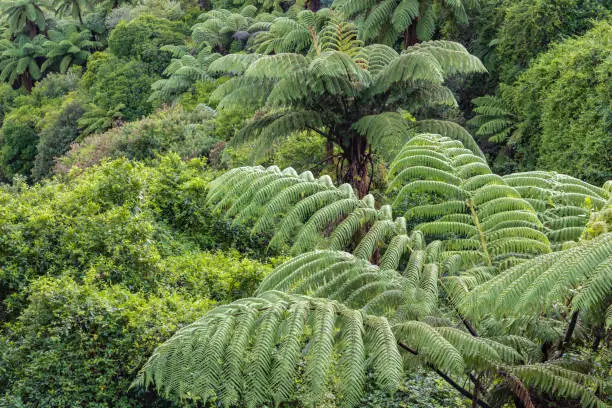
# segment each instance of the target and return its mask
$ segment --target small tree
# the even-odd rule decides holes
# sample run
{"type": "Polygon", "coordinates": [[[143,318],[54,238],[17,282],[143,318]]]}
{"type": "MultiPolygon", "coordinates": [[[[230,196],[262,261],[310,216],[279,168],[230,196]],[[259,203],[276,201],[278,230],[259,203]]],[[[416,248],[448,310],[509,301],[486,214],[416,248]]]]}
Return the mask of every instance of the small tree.
{"type": "Polygon", "coordinates": [[[40,36],[30,39],[22,36],[17,41],[4,40],[0,40],[0,81],[6,81],[14,86],[23,86],[29,94],[32,90],[35,80],[41,79],[41,73],[40,62],[45,54],[43,46],[44,37],[40,36]]]}
{"type": "Polygon", "coordinates": [[[87,30],[83,30],[79,31],[76,26],[70,25],[61,31],[49,30],[49,40],[44,42],[45,54],[47,59],[41,66],[42,71],[46,71],[50,67],[56,67],[61,73],[65,73],[71,65],[75,64],[80,65],[84,65],[91,52],[102,47],[102,42],[92,40],[92,33],[87,30]]]}
{"type": "Polygon", "coordinates": [[[331,158],[337,165],[337,178],[354,186],[361,197],[367,194],[371,180],[370,169],[373,165],[375,152],[387,141],[401,142],[407,133],[406,129],[416,125],[429,131],[433,126],[441,133],[460,139],[475,152],[481,153],[469,134],[457,125],[434,121],[412,122],[407,119],[406,111],[418,117],[422,109],[442,105],[456,106],[457,102],[449,89],[442,84],[448,75],[486,71],[482,63],[461,45],[453,42],[435,41],[414,46],[399,54],[390,47],[378,44],[365,47],[343,47],[343,43],[354,40],[349,37],[328,39],[317,46],[315,55],[285,54],[266,56],[254,54],[241,55],[235,54],[217,59],[208,67],[211,74],[234,76],[212,94],[221,109],[236,105],[257,106],[261,108],[234,139],[234,143],[256,139],[262,148],[253,150],[263,151],[276,140],[297,131],[311,130],[317,132],[339,151],[336,155],[330,148],[331,158]]]}
{"type": "Polygon", "coordinates": [[[0,12],[5,15],[12,38],[16,38],[19,34],[24,34],[31,39],[47,29],[47,20],[44,11],[45,4],[39,0],[18,0],[14,1],[3,1],[0,5],[0,12]]]}
{"type": "Polygon", "coordinates": [[[441,15],[447,15],[460,24],[464,24],[468,22],[467,18],[466,7],[476,5],[478,0],[385,0],[375,1],[353,0],[335,0],[333,6],[348,17],[357,17],[360,21],[361,36],[363,40],[393,45],[400,36],[402,36],[404,49],[421,41],[431,40],[436,28],[436,20],[441,15]]]}

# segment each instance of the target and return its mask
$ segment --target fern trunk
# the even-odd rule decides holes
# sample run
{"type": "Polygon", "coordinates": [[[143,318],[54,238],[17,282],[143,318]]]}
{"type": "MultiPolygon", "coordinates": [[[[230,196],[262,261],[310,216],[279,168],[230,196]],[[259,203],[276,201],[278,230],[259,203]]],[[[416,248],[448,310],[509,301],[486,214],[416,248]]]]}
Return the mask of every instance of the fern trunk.
{"type": "Polygon", "coordinates": [[[26,24],[26,27],[25,31],[27,34],[28,38],[32,39],[38,35],[39,33],[40,35],[40,30],[38,26],[32,21],[28,20],[26,24]]]}
{"type": "Polygon", "coordinates": [[[364,138],[358,137],[351,137],[348,146],[343,148],[344,161],[348,164],[346,171],[342,172],[342,181],[351,185],[356,191],[359,198],[362,198],[368,194],[371,182],[371,178],[368,167],[370,167],[372,163],[371,151],[372,147],[368,144],[364,138]]]}
{"type": "Polygon", "coordinates": [[[417,25],[420,17],[417,17],[406,29],[404,32],[404,41],[403,46],[406,50],[409,46],[413,46],[419,42],[417,34],[417,25]]]}
{"type": "Polygon", "coordinates": [[[28,94],[31,93],[32,89],[33,89],[34,83],[33,79],[29,72],[26,70],[21,76],[21,82],[28,94]]]}

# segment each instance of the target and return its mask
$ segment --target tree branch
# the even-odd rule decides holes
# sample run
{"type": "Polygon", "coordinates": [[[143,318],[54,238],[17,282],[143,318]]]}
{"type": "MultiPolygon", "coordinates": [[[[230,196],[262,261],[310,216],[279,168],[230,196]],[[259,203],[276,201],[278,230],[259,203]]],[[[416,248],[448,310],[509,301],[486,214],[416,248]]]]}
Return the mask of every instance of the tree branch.
{"type": "Polygon", "coordinates": [[[561,344],[559,349],[553,358],[553,359],[557,359],[563,356],[570,342],[574,331],[577,324],[579,311],[575,310],[572,314],[570,321],[563,340],[561,344]]]}
{"type": "Polygon", "coordinates": [[[322,136],[327,139],[333,141],[333,140],[330,135],[327,134],[309,125],[305,125],[306,128],[310,130],[314,131],[322,136]]]}
{"type": "MultiPolygon", "coordinates": [[[[448,376],[441,371],[429,364],[427,365],[432,369],[443,379],[460,393],[467,398],[471,400],[475,400],[475,396],[457,383],[448,376]]],[[[418,355],[418,352],[402,342],[398,342],[398,345],[403,349],[414,355],[418,355]]],[[[479,399],[476,399],[478,405],[479,405],[483,408],[491,408],[487,403],[479,399]]]]}

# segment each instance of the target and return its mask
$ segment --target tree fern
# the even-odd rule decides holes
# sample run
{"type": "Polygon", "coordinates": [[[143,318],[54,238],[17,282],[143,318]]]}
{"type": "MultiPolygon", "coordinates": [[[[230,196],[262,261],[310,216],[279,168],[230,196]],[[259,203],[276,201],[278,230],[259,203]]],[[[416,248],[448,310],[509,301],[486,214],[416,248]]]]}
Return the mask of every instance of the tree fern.
{"type": "Polygon", "coordinates": [[[499,264],[509,257],[526,257],[550,251],[548,240],[540,230],[541,224],[529,203],[523,199],[517,190],[505,184],[503,179],[492,174],[482,159],[463,147],[461,143],[444,137],[429,135],[420,135],[407,142],[390,167],[391,175],[396,177],[390,182],[390,191],[396,191],[394,207],[397,211],[406,211],[404,216],[428,237],[448,240],[443,258],[468,250],[468,255],[464,261],[464,268],[472,262],[471,250],[476,249],[482,254],[479,258],[482,262],[499,264]],[[418,203],[425,197],[429,197],[424,204],[418,203]],[[479,247],[474,247],[474,242],[479,242],[479,247]]]}
{"type": "MultiPolygon", "coordinates": [[[[280,53],[275,55],[233,54],[219,58],[210,64],[208,74],[233,76],[214,92],[211,99],[218,103],[218,109],[231,108],[245,103],[262,109],[241,131],[233,143],[257,140],[260,146],[270,145],[277,139],[299,131],[314,131],[338,147],[342,157],[336,161],[342,180],[356,186],[360,197],[366,196],[371,177],[369,170],[374,153],[387,149],[391,150],[412,134],[411,129],[420,126],[420,122],[412,123],[396,113],[404,109],[415,111],[425,106],[456,103],[452,94],[443,84],[446,76],[486,71],[481,63],[458,44],[445,41],[434,41],[409,48],[400,54],[382,45],[361,47],[345,22],[331,18],[317,39],[317,50],[305,56],[297,53],[280,53]],[[348,111],[360,111],[359,117],[352,118],[348,111]]],[[[422,123],[422,126],[445,126],[449,137],[457,137],[478,155],[482,154],[470,135],[458,126],[442,122],[422,123]]]]}
{"type": "MultiPolygon", "coordinates": [[[[161,393],[203,402],[216,396],[223,405],[240,404],[251,406],[297,400],[316,406],[331,392],[342,406],[358,406],[369,374],[377,386],[392,393],[402,377],[414,364],[427,366],[464,395],[486,407],[483,398],[502,403],[514,396],[530,407],[539,396],[580,401],[585,406],[606,406],[597,393],[610,387],[560,363],[577,322],[582,339],[588,324],[609,327],[612,290],[612,234],[603,232],[551,252],[549,240],[557,227],[562,230],[586,209],[606,209],[609,192],[565,176],[542,173],[525,173],[501,177],[492,173],[483,158],[456,139],[430,134],[411,136],[390,166],[389,197],[395,197],[392,205],[377,206],[371,194],[360,199],[349,184],[335,186],[329,175],[315,179],[310,171],[299,174],[292,168],[244,167],[228,171],[209,184],[208,200],[214,211],[223,212],[233,222],[270,236],[270,246],[296,255],[277,267],[262,281],[254,297],[218,307],[156,349],[139,375],[138,384],[154,384],[161,393]],[[458,383],[461,378],[469,379],[479,391],[474,395],[458,383]],[[571,316],[569,324],[558,318],[559,312],[571,316]],[[546,213],[553,207],[558,218],[548,219],[546,213]]],[[[351,56],[338,58],[327,79],[356,75],[351,56]]],[[[243,66],[247,70],[282,76],[291,74],[269,70],[265,63],[243,66]]]]}
{"type": "Polygon", "coordinates": [[[510,109],[501,98],[494,96],[484,96],[476,98],[472,101],[475,106],[474,111],[476,114],[474,118],[468,121],[468,125],[475,129],[477,136],[485,138],[491,142],[500,143],[505,143],[508,139],[515,140],[520,139],[520,134],[517,125],[517,119],[510,109]]]}
{"type": "Polygon", "coordinates": [[[554,253],[540,256],[512,268],[471,291],[464,301],[462,306],[471,314],[481,315],[488,311],[498,314],[510,313],[514,314],[547,308],[556,303],[571,300],[570,309],[586,313],[604,308],[609,302],[612,291],[610,275],[610,257],[612,253],[612,234],[604,234],[592,240],[582,242],[558,254],[554,253]]]}
{"type": "Polygon", "coordinates": [[[436,19],[445,16],[450,20],[460,24],[467,23],[466,5],[473,5],[473,1],[460,0],[452,1],[418,0],[336,0],[333,4],[335,8],[342,12],[347,16],[356,19],[359,23],[360,34],[363,39],[368,42],[380,43],[392,46],[397,40],[402,35],[404,47],[411,45],[417,42],[430,40],[436,28],[436,19]]]}

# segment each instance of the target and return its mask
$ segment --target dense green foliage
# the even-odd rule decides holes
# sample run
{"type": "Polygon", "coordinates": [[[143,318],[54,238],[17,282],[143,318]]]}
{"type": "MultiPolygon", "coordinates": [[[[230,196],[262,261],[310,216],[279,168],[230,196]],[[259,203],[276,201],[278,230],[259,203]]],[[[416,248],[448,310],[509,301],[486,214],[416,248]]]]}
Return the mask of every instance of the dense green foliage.
{"type": "Polygon", "coordinates": [[[556,45],[536,58],[529,67],[510,85],[502,84],[500,98],[479,98],[476,110],[478,116],[472,122],[478,129],[477,134],[495,142],[508,143],[520,168],[530,169],[539,168],[565,172],[596,183],[601,183],[612,177],[609,159],[611,155],[609,137],[612,130],[610,119],[612,100],[610,89],[610,69],[609,56],[611,52],[612,26],[608,23],[600,23],[582,36],[556,45]]]}
{"type": "Polygon", "coordinates": [[[133,377],[143,362],[143,355],[149,354],[156,345],[170,335],[179,327],[193,320],[207,310],[210,302],[189,300],[179,295],[147,296],[133,293],[119,286],[101,289],[93,283],[78,284],[69,277],[56,278],[42,278],[31,285],[28,308],[24,310],[19,319],[10,325],[0,347],[3,358],[0,381],[6,393],[2,402],[8,406],[29,406],[37,403],[46,406],[73,406],[77,404],[106,407],[169,406],[165,402],[155,403],[150,396],[127,393],[133,377]]]}
{"type": "Polygon", "coordinates": [[[79,176],[30,188],[20,182],[0,190],[1,214],[0,252],[1,316],[11,322],[2,341],[0,382],[7,391],[5,403],[40,403],[55,406],[70,406],[79,401],[107,406],[149,406],[150,397],[128,393],[129,385],[148,353],[179,326],[192,321],[216,301],[225,301],[249,295],[269,269],[265,265],[241,257],[237,252],[211,253],[202,250],[238,248],[242,251],[257,251],[257,245],[239,232],[216,221],[203,206],[209,177],[200,159],[185,163],[175,155],[162,158],[149,167],[120,160],[105,163],[79,176]],[[29,365],[21,364],[26,355],[29,365]]]}
{"type": "Polygon", "coordinates": [[[0,407],[367,407],[598,408],[612,405],[610,375],[612,328],[612,80],[612,2],[603,0],[0,0],[0,407]]]}
{"type": "MultiPolygon", "coordinates": [[[[226,407],[238,401],[248,406],[297,400],[309,404],[322,404],[331,392],[341,405],[356,406],[362,397],[367,372],[379,389],[396,389],[402,377],[400,350],[420,357],[405,370],[420,362],[443,376],[467,376],[487,399],[502,403],[515,398],[527,406],[566,398],[584,406],[607,406],[597,393],[610,387],[593,369],[589,378],[574,369],[571,359],[563,358],[579,318],[583,329],[597,332],[608,325],[612,237],[608,232],[576,244],[560,253],[553,252],[540,217],[549,222],[546,197],[523,199],[518,191],[490,172],[484,160],[454,140],[433,135],[418,135],[405,145],[389,168],[396,176],[389,189],[399,188],[393,205],[375,209],[372,195],[357,200],[350,185],[334,186],[326,176],[316,180],[309,172],[243,167],[227,172],[212,183],[208,199],[235,223],[252,225],[252,233],[271,231],[270,247],[289,245],[295,257],[275,269],[259,286],[254,297],[220,307],[178,332],[152,354],[136,383],[141,386],[155,384],[160,394],[204,402],[217,397],[226,407]],[[392,211],[404,207],[406,199],[430,197],[429,201],[409,204],[405,217],[392,218],[392,211]],[[562,328],[565,324],[555,320],[556,308],[573,317],[564,335],[562,328]],[[406,228],[414,218],[419,221],[409,236],[406,228]],[[507,324],[522,319],[527,325],[507,324]]],[[[560,177],[559,202],[575,200],[566,210],[589,204],[605,212],[610,202],[609,192],[576,179],[560,177]]],[[[519,187],[538,180],[546,184],[545,174],[518,174],[512,182],[519,187]]],[[[556,230],[549,230],[550,238],[560,239],[556,230]]]]}

